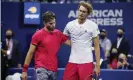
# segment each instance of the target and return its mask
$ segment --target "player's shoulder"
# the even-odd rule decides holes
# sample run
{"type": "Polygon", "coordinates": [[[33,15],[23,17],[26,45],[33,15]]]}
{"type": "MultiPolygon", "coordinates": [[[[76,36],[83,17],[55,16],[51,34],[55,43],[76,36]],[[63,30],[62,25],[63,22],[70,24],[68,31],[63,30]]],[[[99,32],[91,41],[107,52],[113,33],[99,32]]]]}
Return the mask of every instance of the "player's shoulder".
{"type": "Polygon", "coordinates": [[[37,29],[34,34],[37,35],[43,34],[41,33],[45,30],[43,29],[37,29]]]}
{"type": "Polygon", "coordinates": [[[108,37],[106,40],[107,42],[111,42],[111,41],[108,37]]]}
{"type": "Polygon", "coordinates": [[[87,23],[92,26],[97,27],[99,26],[93,21],[88,19],[87,18],[87,23]]]}
{"type": "Polygon", "coordinates": [[[52,32],[59,33],[63,33],[58,29],[54,29],[54,31],[52,32]]]}
{"type": "Polygon", "coordinates": [[[77,19],[71,21],[69,21],[68,24],[74,23],[77,22],[77,19]]]}
{"type": "Polygon", "coordinates": [[[53,33],[54,31],[54,34],[60,35],[64,34],[58,29],[54,29],[53,33]]]}
{"type": "Polygon", "coordinates": [[[73,21],[69,21],[66,26],[66,27],[73,26],[76,22],[78,20],[71,20],[73,21]]]}
{"type": "Polygon", "coordinates": [[[54,32],[62,32],[58,29],[54,29],[54,32]]]}

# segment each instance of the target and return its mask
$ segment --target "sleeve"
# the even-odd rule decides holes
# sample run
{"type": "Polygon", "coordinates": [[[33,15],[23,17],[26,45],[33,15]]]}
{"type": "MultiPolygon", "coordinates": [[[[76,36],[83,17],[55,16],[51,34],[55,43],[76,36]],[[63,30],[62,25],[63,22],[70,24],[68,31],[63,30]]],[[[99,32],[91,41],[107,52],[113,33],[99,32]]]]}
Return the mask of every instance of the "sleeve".
{"type": "Polygon", "coordinates": [[[64,34],[61,32],[61,44],[68,40],[68,36],[64,34]]]}
{"type": "Polygon", "coordinates": [[[41,36],[39,35],[41,35],[39,31],[37,31],[32,37],[31,44],[36,45],[36,47],[39,43],[41,39],[41,36]]]}
{"type": "Polygon", "coordinates": [[[69,24],[67,24],[63,32],[63,34],[67,35],[68,36],[69,36],[69,32],[68,28],[69,24]]]}
{"type": "Polygon", "coordinates": [[[110,40],[108,40],[106,46],[106,50],[111,50],[111,47],[112,45],[110,40]]]}
{"type": "Polygon", "coordinates": [[[97,36],[99,33],[100,35],[100,32],[97,24],[95,24],[94,27],[92,35],[93,38],[97,36]]]}

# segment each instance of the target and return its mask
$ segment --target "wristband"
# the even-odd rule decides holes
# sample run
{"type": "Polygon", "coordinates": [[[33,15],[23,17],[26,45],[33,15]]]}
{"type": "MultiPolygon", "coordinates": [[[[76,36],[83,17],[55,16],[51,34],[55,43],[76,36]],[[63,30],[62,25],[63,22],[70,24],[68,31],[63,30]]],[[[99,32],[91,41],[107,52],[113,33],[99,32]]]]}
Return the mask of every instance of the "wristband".
{"type": "Polygon", "coordinates": [[[29,65],[25,64],[24,64],[22,72],[27,72],[29,65]]]}

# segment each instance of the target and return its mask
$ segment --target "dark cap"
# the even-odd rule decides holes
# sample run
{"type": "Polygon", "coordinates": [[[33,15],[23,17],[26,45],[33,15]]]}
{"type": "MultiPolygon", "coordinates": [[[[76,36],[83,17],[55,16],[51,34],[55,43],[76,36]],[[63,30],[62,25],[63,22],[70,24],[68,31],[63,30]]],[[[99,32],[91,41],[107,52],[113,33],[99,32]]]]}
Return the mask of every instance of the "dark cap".
{"type": "Polygon", "coordinates": [[[102,32],[106,33],[106,30],[105,29],[101,29],[100,32],[102,32]]]}

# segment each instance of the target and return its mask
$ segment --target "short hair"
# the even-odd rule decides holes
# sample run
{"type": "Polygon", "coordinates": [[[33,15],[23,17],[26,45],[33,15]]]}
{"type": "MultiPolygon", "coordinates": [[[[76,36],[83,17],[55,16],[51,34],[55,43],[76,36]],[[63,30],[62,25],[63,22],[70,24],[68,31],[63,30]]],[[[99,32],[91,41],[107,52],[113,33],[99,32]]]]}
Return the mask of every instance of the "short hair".
{"type": "Polygon", "coordinates": [[[43,16],[43,22],[45,22],[46,23],[51,21],[51,20],[56,18],[55,13],[51,12],[52,11],[48,11],[44,13],[43,16]]]}
{"type": "Polygon", "coordinates": [[[120,29],[124,32],[125,32],[125,30],[123,26],[119,26],[117,29],[117,30],[120,29]]]}
{"type": "Polygon", "coordinates": [[[9,31],[13,32],[12,29],[9,28],[5,30],[5,32],[9,31]]]}
{"type": "Polygon", "coordinates": [[[124,53],[120,53],[118,57],[119,58],[123,58],[123,57],[127,58],[125,54],[124,53]]]}
{"type": "Polygon", "coordinates": [[[80,6],[81,6],[85,7],[88,11],[88,15],[92,13],[93,9],[91,4],[87,2],[83,1],[80,1],[78,8],[80,8],[80,6]]]}

